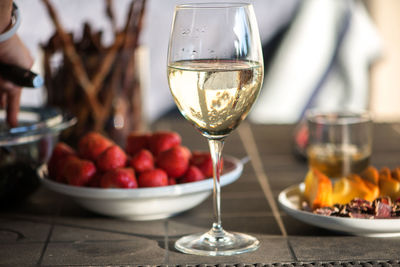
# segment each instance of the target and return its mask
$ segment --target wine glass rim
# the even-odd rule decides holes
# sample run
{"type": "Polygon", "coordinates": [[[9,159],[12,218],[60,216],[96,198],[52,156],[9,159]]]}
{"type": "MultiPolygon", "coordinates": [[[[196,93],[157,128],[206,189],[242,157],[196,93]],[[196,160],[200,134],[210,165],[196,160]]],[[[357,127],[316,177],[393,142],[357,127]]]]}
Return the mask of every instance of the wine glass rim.
{"type": "Polygon", "coordinates": [[[356,124],[361,123],[372,122],[372,117],[370,112],[366,110],[342,110],[338,111],[326,110],[312,109],[307,111],[306,116],[307,120],[312,123],[331,125],[339,125],[356,124]]]}
{"type": "Polygon", "coordinates": [[[192,3],[180,4],[176,6],[176,9],[195,9],[193,8],[200,9],[211,9],[230,8],[236,8],[250,6],[251,4],[252,3],[240,2],[205,2],[203,3],[192,3]]]}

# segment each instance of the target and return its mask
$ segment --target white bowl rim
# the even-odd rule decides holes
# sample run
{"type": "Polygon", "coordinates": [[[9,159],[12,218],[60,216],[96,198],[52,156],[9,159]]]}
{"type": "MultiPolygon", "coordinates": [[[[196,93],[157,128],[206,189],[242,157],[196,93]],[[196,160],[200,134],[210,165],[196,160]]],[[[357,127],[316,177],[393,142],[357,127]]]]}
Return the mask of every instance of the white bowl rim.
{"type": "MultiPolygon", "coordinates": [[[[213,179],[209,178],[200,181],[166,186],[146,188],[124,189],[119,189],[115,188],[109,189],[85,187],[74,186],[61,183],[48,179],[44,168],[40,168],[38,172],[41,181],[44,185],[52,190],[69,196],[90,199],[130,199],[135,198],[140,199],[160,197],[171,197],[205,191],[213,189],[213,179]]],[[[222,174],[220,178],[221,186],[227,185],[238,179],[243,170],[243,163],[238,159],[234,157],[224,155],[224,162],[231,162],[233,167],[222,174]]]]}

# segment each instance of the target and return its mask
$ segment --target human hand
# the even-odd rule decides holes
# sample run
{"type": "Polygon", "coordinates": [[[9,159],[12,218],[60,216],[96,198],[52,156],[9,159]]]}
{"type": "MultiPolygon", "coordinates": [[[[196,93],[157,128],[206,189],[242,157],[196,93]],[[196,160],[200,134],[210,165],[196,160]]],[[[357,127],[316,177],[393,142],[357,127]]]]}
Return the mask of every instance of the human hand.
{"type": "MultiPolygon", "coordinates": [[[[0,43],[0,62],[19,66],[23,68],[30,69],[33,64],[33,60],[27,48],[26,47],[17,35],[15,35],[6,41],[0,43]]],[[[17,126],[17,117],[20,105],[20,101],[21,93],[22,88],[18,86],[7,80],[7,77],[0,77],[0,108],[5,108],[7,116],[6,120],[8,124],[12,127],[17,126]]]]}

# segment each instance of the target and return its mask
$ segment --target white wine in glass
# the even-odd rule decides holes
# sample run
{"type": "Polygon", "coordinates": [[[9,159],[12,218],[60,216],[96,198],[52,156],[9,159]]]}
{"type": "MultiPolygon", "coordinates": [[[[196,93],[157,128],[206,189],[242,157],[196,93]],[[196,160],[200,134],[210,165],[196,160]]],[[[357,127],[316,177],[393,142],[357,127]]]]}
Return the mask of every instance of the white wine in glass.
{"type": "Polygon", "coordinates": [[[246,234],[225,231],[222,227],[220,206],[220,159],[225,138],[244,120],[258,96],[263,79],[263,58],[257,25],[251,4],[243,3],[206,3],[198,4],[177,5],[175,11],[168,52],[168,76],[169,86],[173,97],[182,115],[198,129],[208,140],[214,168],[214,188],[213,192],[214,204],[214,223],[208,232],[181,237],[175,244],[176,249],[185,253],[201,255],[232,255],[252,251],[259,247],[259,242],[256,238],[246,234]]]}

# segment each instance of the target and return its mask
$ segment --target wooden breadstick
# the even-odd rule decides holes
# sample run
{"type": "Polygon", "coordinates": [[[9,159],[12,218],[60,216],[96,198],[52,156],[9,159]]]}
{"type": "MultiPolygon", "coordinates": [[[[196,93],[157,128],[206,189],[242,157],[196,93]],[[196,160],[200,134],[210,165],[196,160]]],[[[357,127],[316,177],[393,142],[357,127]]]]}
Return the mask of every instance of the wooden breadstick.
{"type": "Polygon", "coordinates": [[[95,89],[94,94],[98,95],[96,94],[100,91],[101,85],[109,72],[118,55],[121,46],[123,42],[124,36],[121,34],[117,34],[114,44],[111,47],[106,54],[104,58],[100,64],[98,69],[93,79],[93,85],[95,89]]]}
{"type": "Polygon", "coordinates": [[[116,36],[117,32],[117,29],[115,17],[113,8],[112,3],[114,1],[110,0],[106,0],[106,14],[110,20],[111,25],[114,33],[116,36]]]}
{"type": "MultiPolygon", "coordinates": [[[[72,41],[69,35],[65,31],[62,26],[54,9],[48,0],[41,0],[43,1],[52,20],[60,37],[61,41],[63,45],[63,49],[68,59],[71,63],[73,67],[73,72],[75,77],[79,83],[82,88],[91,107],[96,117],[101,117],[102,109],[96,98],[95,91],[94,87],[92,83],[89,79],[85,69],[81,60],[79,56],[76,51],[72,41]]],[[[96,122],[97,127],[99,127],[98,123],[96,122]]]]}
{"type": "Polygon", "coordinates": [[[135,77],[135,53],[138,43],[138,37],[141,31],[145,4],[145,0],[132,0],[125,24],[120,32],[118,32],[112,6],[112,0],[106,0],[106,13],[112,25],[115,37],[113,43],[108,47],[104,47],[101,42],[102,31],[92,32],[91,27],[87,22],[84,26],[84,31],[80,41],[74,42],[73,36],[65,31],[50,0],[42,0],[57,31],[43,48],[45,56],[44,61],[46,83],[49,104],[57,105],[70,110],[76,114],[81,133],[88,129],[101,131],[105,129],[108,119],[112,116],[114,111],[113,102],[118,96],[127,101],[123,112],[129,112],[124,114],[128,128],[132,129],[128,124],[141,125],[142,118],[141,111],[141,105],[140,88],[135,77]],[[57,54],[60,50],[63,51],[64,62],[54,72],[51,60],[53,55],[57,54]],[[85,98],[81,97],[83,91],[85,98]]]}

